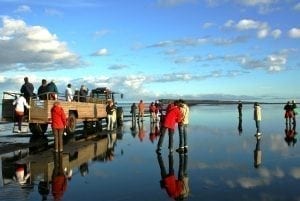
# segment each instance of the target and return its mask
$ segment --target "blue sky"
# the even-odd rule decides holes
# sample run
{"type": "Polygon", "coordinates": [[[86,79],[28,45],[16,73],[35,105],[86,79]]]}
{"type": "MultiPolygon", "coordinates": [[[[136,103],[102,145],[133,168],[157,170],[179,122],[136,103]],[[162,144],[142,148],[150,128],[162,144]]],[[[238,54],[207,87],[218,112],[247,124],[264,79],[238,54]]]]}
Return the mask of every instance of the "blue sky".
{"type": "Polygon", "coordinates": [[[48,2],[25,0],[0,0],[0,91],[18,91],[23,82],[23,77],[27,75],[37,91],[43,77],[49,81],[54,79],[62,94],[68,82],[72,84],[74,90],[84,84],[90,89],[104,86],[125,94],[126,100],[153,99],[171,97],[208,99],[209,98],[238,100],[269,99],[295,99],[300,101],[299,89],[300,83],[300,60],[299,56],[300,40],[300,1],[292,0],[145,0],[100,0],[67,0],[63,1],[53,0],[48,2]]]}

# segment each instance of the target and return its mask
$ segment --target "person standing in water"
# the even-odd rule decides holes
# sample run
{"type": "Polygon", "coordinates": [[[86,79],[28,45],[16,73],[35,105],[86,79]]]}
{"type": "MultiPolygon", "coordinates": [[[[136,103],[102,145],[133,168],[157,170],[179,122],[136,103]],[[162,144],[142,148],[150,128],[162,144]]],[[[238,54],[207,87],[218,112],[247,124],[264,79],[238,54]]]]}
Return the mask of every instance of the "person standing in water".
{"type": "Polygon", "coordinates": [[[260,125],[262,119],[261,108],[258,102],[255,102],[254,105],[254,118],[256,125],[256,131],[257,133],[255,134],[259,136],[260,134],[261,136],[260,125]]]}

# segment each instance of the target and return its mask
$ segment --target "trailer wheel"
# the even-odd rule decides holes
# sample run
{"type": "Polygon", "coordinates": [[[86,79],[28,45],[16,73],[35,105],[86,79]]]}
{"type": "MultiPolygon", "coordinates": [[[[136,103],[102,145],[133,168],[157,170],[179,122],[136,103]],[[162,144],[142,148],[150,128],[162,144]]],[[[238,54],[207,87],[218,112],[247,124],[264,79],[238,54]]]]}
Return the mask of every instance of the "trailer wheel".
{"type": "Polygon", "coordinates": [[[66,130],[67,134],[73,134],[75,132],[76,128],[76,117],[74,113],[71,113],[68,118],[67,121],[68,121],[67,124],[66,130]]]}
{"type": "Polygon", "coordinates": [[[47,122],[46,124],[34,123],[29,123],[29,128],[32,134],[35,135],[44,135],[47,130],[48,126],[47,122]]]}

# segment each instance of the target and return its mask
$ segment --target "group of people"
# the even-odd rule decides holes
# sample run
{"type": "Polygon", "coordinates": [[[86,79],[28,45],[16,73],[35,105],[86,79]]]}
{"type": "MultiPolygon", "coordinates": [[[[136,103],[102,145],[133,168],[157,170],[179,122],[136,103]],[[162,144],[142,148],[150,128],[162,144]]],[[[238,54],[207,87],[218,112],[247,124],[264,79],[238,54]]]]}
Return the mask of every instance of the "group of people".
{"type": "Polygon", "coordinates": [[[180,153],[184,153],[187,152],[188,147],[187,142],[187,127],[189,123],[189,108],[187,104],[181,99],[179,99],[167,105],[166,112],[161,123],[161,131],[158,142],[156,152],[160,154],[165,134],[168,130],[169,140],[169,145],[168,143],[169,152],[173,152],[173,137],[175,132],[175,128],[177,124],[178,126],[179,140],[179,148],[175,150],[180,153]]]}
{"type": "MultiPolygon", "coordinates": [[[[284,117],[286,120],[286,125],[291,125],[292,123],[295,127],[296,125],[296,118],[297,112],[296,110],[297,106],[295,100],[291,100],[293,101],[287,101],[287,102],[284,107],[285,113],[284,112],[284,117]]],[[[261,134],[260,123],[262,119],[262,110],[260,104],[257,102],[255,102],[253,107],[254,109],[254,119],[256,127],[256,135],[260,136],[261,134]]],[[[242,108],[243,106],[241,101],[238,101],[238,105],[237,106],[239,115],[239,119],[241,120],[242,116],[242,108]]],[[[239,123],[239,132],[241,129],[240,122],[239,123]]]]}
{"type": "Polygon", "coordinates": [[[143,100],[140,100],[138,104],[134,103],[131,105],[131,109],[130,112],[132,116],[132,123],[135,123],[137,118],[138,122],[139,121],[143,122],[144,118],[145,110],[145,102],[144,104],[143,100]],[[138,116],[135,115],[139,114],[138,115],[138,116]]]}
{"type": "Polygon", "coordinates": [[[290,101],[292,102],[288,101],[287,102],[284,107],[285,112],[284,116],[286,120],[286,124],[291,124],[291,123],[295,125],[296,125],[296,117],[297,113],[296,110],[297,106],[295,100],[290,101]]]}

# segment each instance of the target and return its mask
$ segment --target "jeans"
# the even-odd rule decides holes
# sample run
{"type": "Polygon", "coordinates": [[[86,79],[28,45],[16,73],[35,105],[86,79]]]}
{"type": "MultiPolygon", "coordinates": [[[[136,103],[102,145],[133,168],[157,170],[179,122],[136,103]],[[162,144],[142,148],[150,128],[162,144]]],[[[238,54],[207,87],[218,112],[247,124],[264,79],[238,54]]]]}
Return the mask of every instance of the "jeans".
{"type": "Polygon", "coordinates": [[[167,130],[168,130],[169,138],[169,145],[168,147],[171,151],[173,148],[173,141],[174,129],[163,127],[158,141],[157,148],[158,149],[160,149],[163,143],[164,138],[166,131],[167,130]]]}
{"type": "Polygon", "coordinates": [[[178,125],[179,135],[179,148],[187,147],[187,124],[180,124],[182,125],[178,125]]]}

